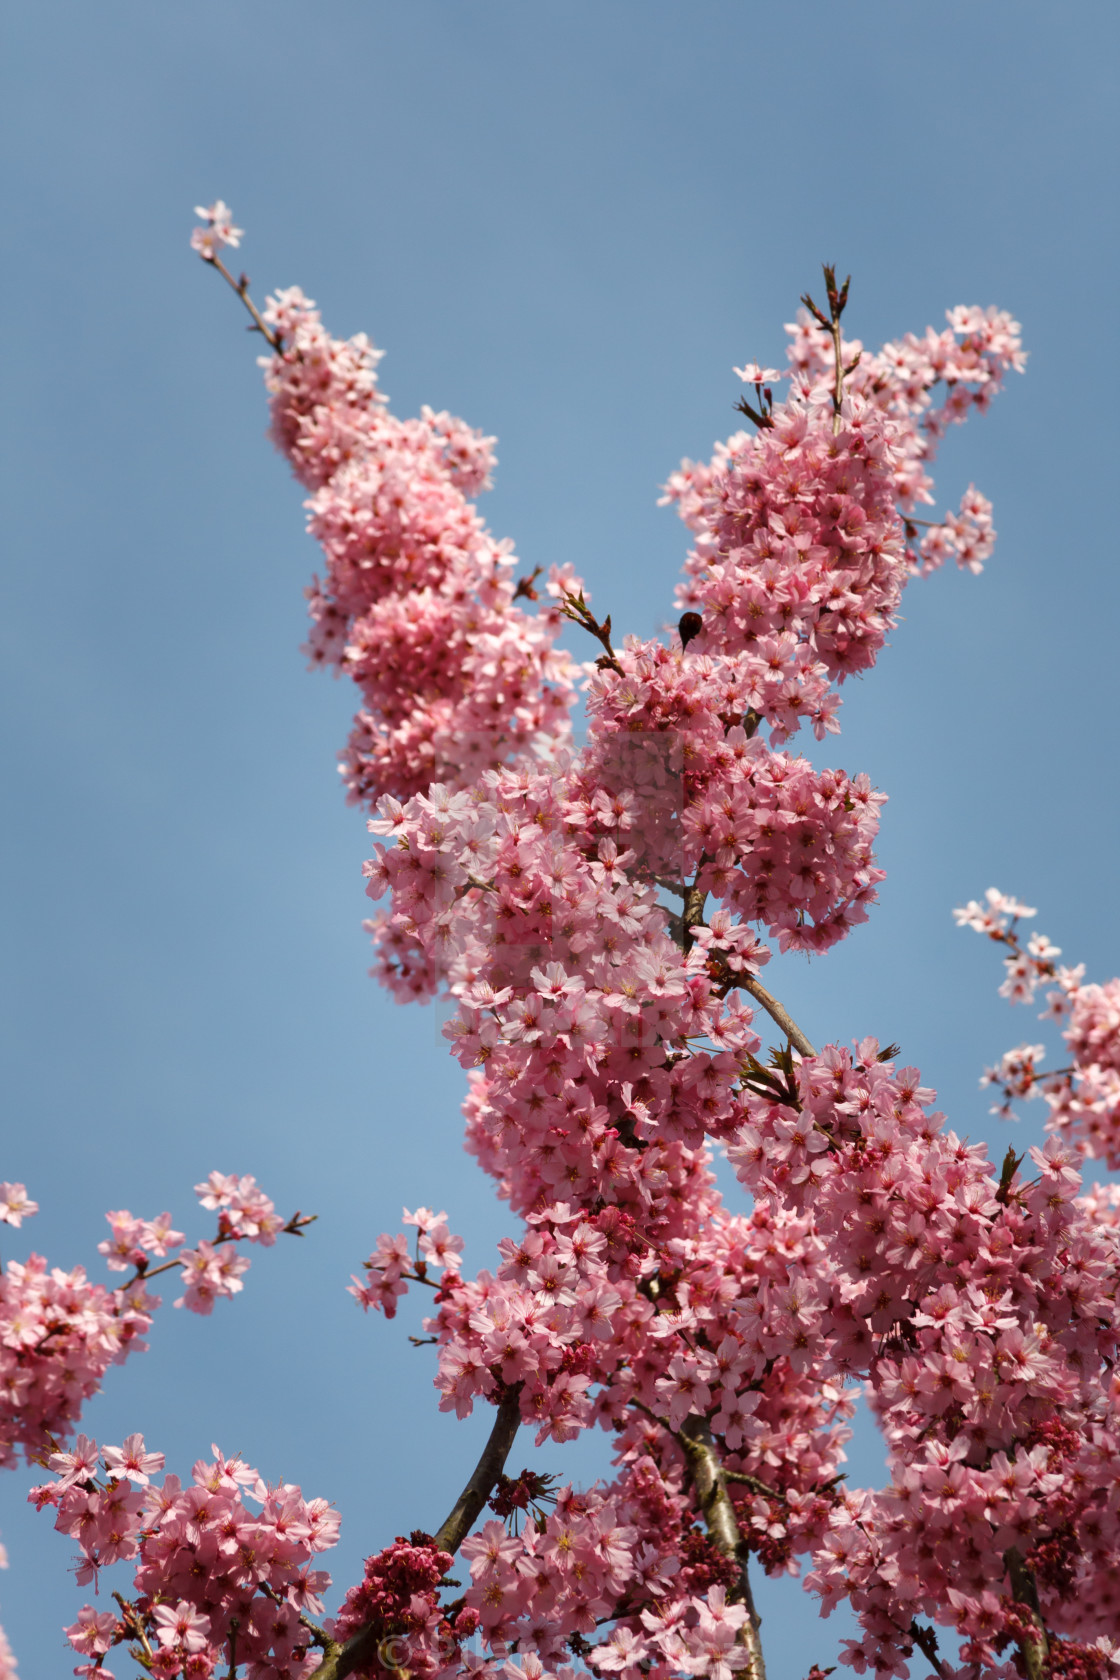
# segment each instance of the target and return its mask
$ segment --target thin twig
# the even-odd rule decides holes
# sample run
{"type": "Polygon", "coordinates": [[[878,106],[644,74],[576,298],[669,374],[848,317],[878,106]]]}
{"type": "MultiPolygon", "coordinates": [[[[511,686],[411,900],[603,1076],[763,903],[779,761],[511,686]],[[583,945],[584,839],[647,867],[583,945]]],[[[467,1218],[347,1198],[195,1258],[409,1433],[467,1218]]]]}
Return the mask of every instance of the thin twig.
{"type": "MultiPolygon", "coordinates": [[[[326,1631],[304,1613],[297,1610],[298,1620],[308,1633],[313,1643],[326,1653],[337,1652],[341,1649],[326,1631]]],[[[261,1582],[261,1591],[271,1600],[278,1605],[289,1605],[290,1601],[266,1582],[261,1582]]]]}
{"type": "Polygon", "coordinates": [[[120,1592],[114,1591],[112,1596],[121,1608],[123,1625],[130,1631],[126,1637],[138,1639],[147,1657],[151,1660],[153,1651],[137,1612],[135,1605],[124,1598],[120,1592]]]}
{"type": "MultiPolygon", "coordinates": [[[[182,1265],[182,1256],[171,1258],[157,1267],[138,1266],[131,1278],[115,1286],[111,1293],[126,1291],[141,1282],[145,1283],[149,1280],[182,1265]]],[[[305,1215],[297,1211],[278,1234],[303,1235],[306,1227],[317,1220],[318,1215],[305,1215]]],[[[250,1240],[245,1232],[219,1232],[211,1241],[211,1247],[250,1240]]]]}
{"type": "Polygon", "coordinates": [[[624,675],[611,642],[611,619],[610,615],[600,624],[587,606],[582,590],[577,593],[565,592],[561,609],[561,614],[596,638],[604,648],[604,653],[596,663],[600,669],[607,668],[614,670],[620,676],[624,675]]]}
{"type": "Polygon", "coordinates": [[[724,1467],[723,1473],[725,1481],[744,1484],[752,1491],[765,1497],[781,1501],[783,1497],[782,1493],[749,1474],[724,1467]]]}
{"type": "Polygon", "coordinates": [[[761,431],[773,428],[774,422],[766,408],[762,405],[757,409],[753,407],[745,397],[741,397],[734,406],[737,412],[741,413],[753,423],[761,431]]]}
{"type": "Polygon", "coordinates": [[[268,327],[260,312],[248,293],[249,278],[243,274],[239,280],[235,280],[220,258],[216,255],[203,256],[202,260],[217,270],[241,300],[254,322],[254,329],[262,334],[276,354],[280,354],[283,348],[281,338],[268,327]]]}
{"type": "Polygon", "coordinates": [[[938,1647],[936,1634],[932,1628],[923,1628],[913,1619],[909,1629],[910,1636],[926,1657],[939,1680],[947,1680],[947,1672],[937,1653],[938,1647]]]}
{"type": "Polygon", "coordinates": [[[829,335],[832,341],[834,357],[834,375],[832,396],[833,410],[833,435],[837,436],[841,428],[841,413],[844,377],[855,369],[860,358],[858,354],[848,366],[844,367],[841,327],[841,318],[847,302],[851,276],[847,278],[841,287],[837,286],[834,266],[825,264],[823,268],[829,311],[827,317],[818,307],[807,292],[800,300],[810,311],[818,323],[829,335]]]}

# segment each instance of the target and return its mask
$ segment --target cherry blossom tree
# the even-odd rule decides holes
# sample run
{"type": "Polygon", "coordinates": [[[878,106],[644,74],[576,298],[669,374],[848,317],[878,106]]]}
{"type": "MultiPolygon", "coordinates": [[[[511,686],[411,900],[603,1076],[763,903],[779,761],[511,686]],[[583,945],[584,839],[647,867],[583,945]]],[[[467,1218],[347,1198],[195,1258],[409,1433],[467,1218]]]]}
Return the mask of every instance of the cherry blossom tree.
{"type": "MultiPolygon", "coordinates": [[[[335,340],[298,288],[256,304],[223,257],[242,237],[221,201],[200,211],[194,249],[234,289],[263,340],[273,439],[303,486],[323,569],[310,588],[309,660],[353,679],[361,697],[341,766],[348,799],[368,812],[376,973],[400,1001],[450,998],[449,1048],[467,1070],[466,1146],[509,1207],[510,1229],[490,1267],[469,1275],[448,1214],[418,1207],[378,1240],[351,1287],[357,1304],[395,1319],[412,1288],[428,1289],[439,1409],[493,1415],[487,1446],[438,1531],[369,1537],[370,1556],[334,1618],[322,1612],[339,1513],[217,1449],[182,1482],[137,1433],[115,1447],[75,1435],[83,1401],[147,1328],[154,1272],[178,1265],[193,1310],[240,1289],[241,1243],[304,1229],[303,1214],[284,1223],[250,1179],[214,1174],[198,1191],[218,1217],[217,1237],[186,1252],[168,1220],[109,1214],[108,1264],[133,1271],[117,1289],[14,1261],[3,1272],[5,1446],[50,1472],[31,1495],[80,1549],[79,1583],[113,1569],[115,1609],[85,1603],[67,1631],[84,1676],[142,1670],[161,1677],[373,1676],[765,1680],[765,1658],[751,1575],[797,1573],[822,1615],[847,1602],[859,1630],[835,1655],[856,1672],[960,1680],[1101,1680],[1120,1671],[1120,1389],[1113,1375],[1119,1331],[1120,1192],[1080,1180],[1086,1158],[1120,1166],[1120,981],[1092,985],[1046,938],[1019,932],[1034,911],[994,889],[957,918],[1004,947],[1008,999],[1026,1003],[1047,987],[1045,1014],[1063,1027],[1069,1065],[1043,1073],[1043,1047],[1021,1044],[985,1076],[1007,1104],[1040,1095],[1049,1109],[1046,1141],[996,1163],[949,1128],[921,1074],[873,1038],[817,1049],[760,977],[773,952],[825,953],[868,917],[882,876],[873,851],[883,797],[863,774],[814,767],[792,744],[799,730],[838,734],[842,683],[875,666],[907,585],[948,561],[978,572],[995,542],[990,504],[971,486],[956,512],[930,520],[937,441],[1025,367],[1018,325],[998,309],[952,308],[946,326],[869,351],[844,331],[849,289],[826,267],[823,294],[803,297],[785,369],[738,368],[745,425],[704,464],[685,462],[664,490],[691,534],[673,627],[657,639],[620,638],[573,570],[524,570],[472,504],[494,470],[493,442],[443,411],[401,421],[388,412],[368,339],[335,340]],[[510,1460],[522,1427],[539,1447],[600,1428],[614,1443],[614,1477],[580,1490],[510,1460]],[[863,1383],[889,1452],[885,1487],[850,1488],[842,1470],[855,1384],[863,1383]],[[711,1170],[716,1149],[733,1163],[744,1197],[727,1207],[711,1170]],[[559,646],[570,626],[589,637],[586,664],[559,646]],[[577,747],[571,717],[582,694],[587,736],[577,747]]],[[[0,1216],[14,1226],[35,1209],[22,1185],[2,1186],[0,1216]]]]}

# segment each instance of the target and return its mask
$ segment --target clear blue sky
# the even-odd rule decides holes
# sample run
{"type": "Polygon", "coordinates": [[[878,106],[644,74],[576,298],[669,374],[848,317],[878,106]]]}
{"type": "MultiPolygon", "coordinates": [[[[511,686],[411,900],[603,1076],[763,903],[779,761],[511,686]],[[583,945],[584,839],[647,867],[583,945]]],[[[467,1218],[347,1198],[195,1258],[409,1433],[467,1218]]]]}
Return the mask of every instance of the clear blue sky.
{"type": "MultiPolygon", "coordinates": [[[[437,1415],[430,1350],[407,1346],[412,1320],[363,1321],[342,1286],[404,1203],[447,1207],[475,1268],[489,1263],[504,1217],[459,1149],[461,1079],[426,1012],[396,1009],[365,976],[362,821],[342,803],[333,762],[352,704],[346,689],[302,670],[303,587],[315,563],[295,486],[265,441],[260,378],[234,302],[186,249],[193,204],[224,196],[249,232],[242,256],[257,290],[300,282],[340,333],[371,332],[397,413],[447,406],[500,437],[500,474],[485,513],[530,565],[572,560],[619,625],[650,634],[667,616],[685,533],[654,501],[665,474],[733,428],[734,362],[777,359],[796,298],[828,259],[853,272],[852,330],[873,344],[973,301],[1014,310],[1032,351],[1029,374],[947,444],[938,481],[944,506],[973,480],[994,499],[1000,545],[982,579],[948,574],[914,587],[880,668],[845,693],[844,734],[818,753],[888,791],[880,855],[890,875],[871,923],[824,961],[774,964],[775,985],[817,1042],[871,1032],[901,1041],[962,1131],[1007,1145],[976,1085],[981,1066],[1039,1028],[998,1001],[995,953],[950,925],[949,908],[994,882],[1043,907],[1038,924],[1099,980],[1118,969],[1115,479],[1117,8],[1103,0],[864,0],[846,7],[796,0],[320,0],[38,3],[6,9],[4,527],[5,1143],[0,1178],[25,1179],[44,1211],[23,1234],[60,1265],[92,1260],[107,1207],[194,1218],[191,1185],[211,1167],[255,1172],[281,1205],[322,1214],[310,1238],[255,1255],[245,1294],[204,1321],[165,1310],[146,1356],[111,1374],[87,1421],[102,1440],[140,1428],[180,1472],[213,1441],[342,1508],[343,1546],[330,1562],[343,1586],[388,1537],[441,1520],[472,1462],[480,1432],[437,1415]]],[[[13,1557],[0,1602],[26,1680],[52,1680],[70,1668],[58,1630],[81,1601],[65,1571],[71,1548],[23,1504],[25,1472],[0,1481],[0,1529],[13,1557]]],[[[835,1652],[840,1617],[819,1626],[793,1590],[762,1588],[773,1680],[794,1680],[835,1652]]],[[[535,1453],[526,1439],[514,1458],[580,1475],[605,1468],[604,1444],[535,1453]]],[[[875,1473],[874,1443],[862,1443],[852,1473],[875,1473]]]]}

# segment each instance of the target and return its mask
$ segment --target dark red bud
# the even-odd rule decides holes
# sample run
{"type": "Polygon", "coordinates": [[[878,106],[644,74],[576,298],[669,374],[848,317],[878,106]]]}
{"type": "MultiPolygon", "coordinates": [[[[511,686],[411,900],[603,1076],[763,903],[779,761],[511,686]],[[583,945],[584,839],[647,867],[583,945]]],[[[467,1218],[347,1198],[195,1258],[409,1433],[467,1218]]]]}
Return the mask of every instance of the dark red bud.
{"type": "Polygon", "coordinates": [[[687,647],[688,643],[703,630],[703,623],[702,616],[694,611],[687,611],[681,617],[678,627],[683,647],[687,647]]]}

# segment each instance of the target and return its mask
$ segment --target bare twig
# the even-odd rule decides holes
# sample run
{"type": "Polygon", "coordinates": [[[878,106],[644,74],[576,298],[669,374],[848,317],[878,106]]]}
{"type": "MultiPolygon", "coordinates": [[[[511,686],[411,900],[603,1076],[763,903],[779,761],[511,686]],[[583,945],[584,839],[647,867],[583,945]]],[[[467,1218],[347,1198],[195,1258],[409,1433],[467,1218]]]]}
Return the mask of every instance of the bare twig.
{"type": "Polygon", "coordinates": [[[938,1655],[938,1644],[936,1634],[932,1628],[923,1628],[916,1620],[912,1620],[909,1630],[910,1636],[926,1657],[939,1680],[946,1680],[947,1671],[938,1655]]]}
{"type": "Polygon", "coordinates": [[[201,260],[217,270],[237,295],[252,318],[253,329],[262,335],[276,354],[281,353],[283,347],[281,338],[269,328],[248,292],[249,280],[243,273],[236,281],[217,254],[207,256],[203,255],[201,260]]]}
{"type": "Polygon", "coordinates": [[[737,977],[737,983],[760,1003],[786,1035],[792,1045],[802,1056],[811,1057],[817,1055],[814,1047],[781,1003],[752,975],[744,973],[737,977]]]}
{"type": "Polygon", "coordinates": [[[596,663],[600,669],[607,668],[614,670],[620,676],[624,674],[611,643],[611,619],[610,615],[600,624],[587,605],[581,589],[578,593],[565,592],[561,609],[563,615],[595,637],[604,648],[604,653],[596,663]]]}
{"type": "Polygon", "coordinates": [[[773,428],[774,423],[767,408],[761,403],[757,410],[745,397],[741,397],[735,405],[736,411],[741,413],[753,423],[760,431],[773,428]]]}
{"type": "Polygon", "coordinates": [[[850,280],[850,275],[841,286],[837,285],[834,265],[825,264],[823,268],[829,311],[827,317],[817,306],[807,292],[800,299],[832,340],[834,353],[833,412],[833,436],[837,435],[841,428],[841,411],[844,377],[855,369],[859,359],[858,354],[846,368],[843,362],[843,352],[840,322],[847,303],[850,280]]]}

